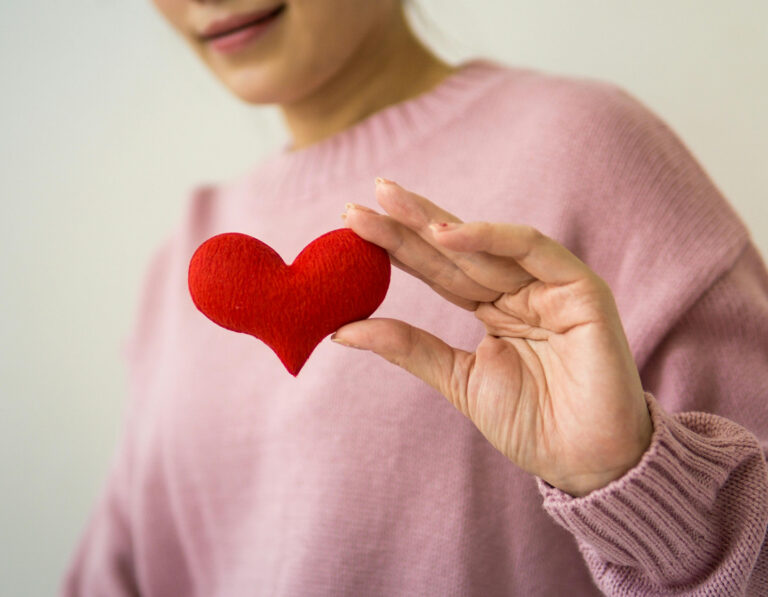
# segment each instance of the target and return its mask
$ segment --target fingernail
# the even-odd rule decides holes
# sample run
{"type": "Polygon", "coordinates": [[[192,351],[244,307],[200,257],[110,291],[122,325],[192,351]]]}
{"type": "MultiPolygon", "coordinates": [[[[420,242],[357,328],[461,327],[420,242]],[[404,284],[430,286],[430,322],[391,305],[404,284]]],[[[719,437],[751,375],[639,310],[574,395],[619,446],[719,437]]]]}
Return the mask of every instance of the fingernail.
{"type": "Polygon", "coordinates": [[[376,177],[375,179],[375,183],[376,185],[385,184],[395,184],[394,182],[385,178],[381,177],[376,177]]]}
{"type": "Polygon", "coordinates": [[[435,222],[437,223],[432,223],[428,226],[435,232],[440,232],[453,230],[459,227],[462,223],[446,222],[435,222]]]}
{"type": "Polygon", "coordinates": [[[368,208],[368,207],[352,203],[346,203],[344,208],[348,211],[354,209],[370,213],[377,213],[372,209],[368,208]]]}
{"type": "Polygon", "coordinates": [[[349,347],[359,349],[360,347],[348,342],[347,341],[337,337],[338,336],[334,333],[330,338],[333,342],[349,347]]]}

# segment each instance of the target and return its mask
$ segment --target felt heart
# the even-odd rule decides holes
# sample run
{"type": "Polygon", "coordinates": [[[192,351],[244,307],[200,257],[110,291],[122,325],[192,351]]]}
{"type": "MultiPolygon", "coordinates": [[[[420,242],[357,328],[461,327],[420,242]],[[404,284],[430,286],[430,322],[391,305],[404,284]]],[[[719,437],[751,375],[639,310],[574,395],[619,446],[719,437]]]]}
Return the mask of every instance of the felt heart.
{"type": "Polygon", "coordinates": [[[345,324],[370,316],[385,298],[390,278],[390,263],[388,253],[383,249],[361,238],[349,229],[339,229],[324,234],[305,247],[290,266],[271,247],[248,235],[237,233],[226,233],[212,237],[199,246],[190,261],[188,281],[193,302],[201,312],[218,325],[233,331],[250,334],[263,341],[275,352],[290,373],[296,376],[318,343],[326,336],[345,324]]]}

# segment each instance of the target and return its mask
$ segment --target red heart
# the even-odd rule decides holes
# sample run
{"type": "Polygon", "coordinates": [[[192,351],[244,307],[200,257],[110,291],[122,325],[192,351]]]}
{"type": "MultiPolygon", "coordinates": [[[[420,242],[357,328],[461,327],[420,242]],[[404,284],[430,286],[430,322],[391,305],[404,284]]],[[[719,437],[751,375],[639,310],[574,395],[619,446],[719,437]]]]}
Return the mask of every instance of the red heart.
{"type": "Polygon", "coordinates": [[[227,329],[252,335],[264,341],[277,355],[290,373],[296,376],[318,343],[327,335],[347,323],[369,317],[385,298],[390,278],[390,260],[385,250],[361,238],[349,229],[339,229],[324,234],[305,247],[289,267],[276,252],[263,242],[244,234],[226,233],[212,237],[199,246],[190,261],[188,282],[193,301],[199,310],[215,323],[227,329]]]}

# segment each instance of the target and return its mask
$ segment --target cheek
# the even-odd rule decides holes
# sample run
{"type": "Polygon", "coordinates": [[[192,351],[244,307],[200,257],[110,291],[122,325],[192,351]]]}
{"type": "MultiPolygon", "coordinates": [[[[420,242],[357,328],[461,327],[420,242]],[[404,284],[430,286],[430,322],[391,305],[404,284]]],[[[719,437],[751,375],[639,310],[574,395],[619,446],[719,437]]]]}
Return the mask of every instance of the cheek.
{"type": "Polygon", "coordinates": [[[391,11],[389,5],[393,3],[385,0],[294,0],[289,4],[295,9],[297,18],[305,32],[317,39],[322,39],[327,45],[345,46],[357,41],[378,24],[384,25],[391,11]]]}
{"type": "Polygon", "coordinates": [[[291,29],[292,47],[288,48],[295,58],[317,66],[323,65],[327,68],[335,66],[347,59],[365,44],[370,45],[387,25],[391,11],[390,6],[391,2],[386,0],[293,0],[290,4],[294,18],[291,29]]]}

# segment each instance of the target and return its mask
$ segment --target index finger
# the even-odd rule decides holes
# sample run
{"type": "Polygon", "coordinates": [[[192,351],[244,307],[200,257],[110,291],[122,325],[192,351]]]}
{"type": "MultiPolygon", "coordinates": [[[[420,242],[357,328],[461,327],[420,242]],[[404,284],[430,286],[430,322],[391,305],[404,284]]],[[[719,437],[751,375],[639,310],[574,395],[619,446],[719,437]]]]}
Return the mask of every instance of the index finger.
{"type": "Polygon", "coordinates": [[[425,198],[385,179],[377,178],[376,193],[377,200],[391,218],[412,231],[452,262],[470,278],[485,287],[500,292],[513,292],[530,281],[530,275],[512,260],[502,256],[480,251],[475,252],[457,251],[442,243],[436,243],[434,233],[430,225],[436,222],[461,223],[459,218],[425,198]]]}

